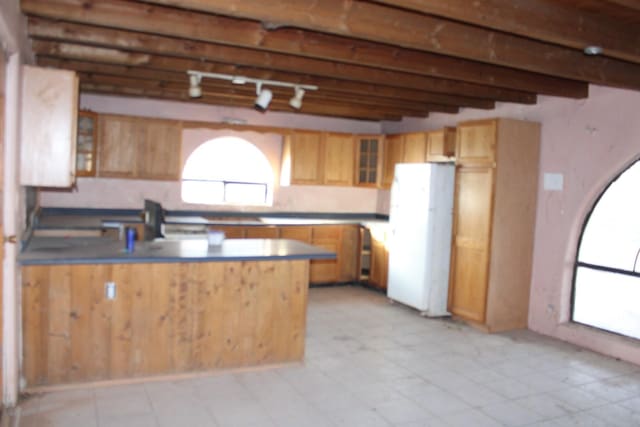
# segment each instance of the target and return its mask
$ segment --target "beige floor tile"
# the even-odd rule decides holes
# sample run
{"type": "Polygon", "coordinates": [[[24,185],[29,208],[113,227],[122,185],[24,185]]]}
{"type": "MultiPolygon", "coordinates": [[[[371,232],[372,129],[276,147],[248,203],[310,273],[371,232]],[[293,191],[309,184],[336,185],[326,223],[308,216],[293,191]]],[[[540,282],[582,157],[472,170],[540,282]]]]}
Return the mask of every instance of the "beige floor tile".
{"type": "Polygon", "coordinates": [[[475,330],[458,321],[422,318],[413,310],[399,304],[390,304],[384,295],[357,287],[314,288],[310,292],[305,363],[261,371],[217,374],[177,381],[168,381],[33,395],[21,404],[21,427],[163,427],[167,426],[212,427],[393,427],[535,425],[555,427],[568,426],[640,425],[640,367],[609,358],[527,331],[488,335],[475,330]]]}

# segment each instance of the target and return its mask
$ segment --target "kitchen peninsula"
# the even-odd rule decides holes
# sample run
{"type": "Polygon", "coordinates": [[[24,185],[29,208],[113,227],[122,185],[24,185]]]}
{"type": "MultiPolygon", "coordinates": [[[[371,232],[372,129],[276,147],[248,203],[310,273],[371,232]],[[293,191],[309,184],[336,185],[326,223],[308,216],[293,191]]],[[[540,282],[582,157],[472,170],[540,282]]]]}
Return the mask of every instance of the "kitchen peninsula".
{"type": "Polygon", "coordinates": [[[205,239],[191,240],[137,242],[134,253],[125,252],[121,241],[102,238],[64,238],[34,237],[18,259],[22,265],[24,374],[28,389],[53,385],[213,370],[299,361],[303,359],[310,259],[333,259],[335,253],[297,241],[282,239],[227,239],[219,246],[209,246],[205,239]]]}

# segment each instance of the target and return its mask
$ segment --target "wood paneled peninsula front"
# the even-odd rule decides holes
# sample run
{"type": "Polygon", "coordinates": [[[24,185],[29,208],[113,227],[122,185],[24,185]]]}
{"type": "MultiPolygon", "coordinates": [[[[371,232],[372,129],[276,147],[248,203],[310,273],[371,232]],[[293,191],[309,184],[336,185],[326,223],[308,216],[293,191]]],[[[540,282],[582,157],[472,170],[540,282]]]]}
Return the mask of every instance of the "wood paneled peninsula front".
{"type": "Polygon", "coordinates": [[[293,362],[303,360],[310,259],[332,259],[335,253],[301,242],[284,239],[227,239],[219,246],[209,246],[206,240],[138,242],[133,253],[124,252],[122,242],[101,238],[34,238],[19,257],[22,268],[23,375],[27,390],[45,386],[193,372],[293,362]]]}

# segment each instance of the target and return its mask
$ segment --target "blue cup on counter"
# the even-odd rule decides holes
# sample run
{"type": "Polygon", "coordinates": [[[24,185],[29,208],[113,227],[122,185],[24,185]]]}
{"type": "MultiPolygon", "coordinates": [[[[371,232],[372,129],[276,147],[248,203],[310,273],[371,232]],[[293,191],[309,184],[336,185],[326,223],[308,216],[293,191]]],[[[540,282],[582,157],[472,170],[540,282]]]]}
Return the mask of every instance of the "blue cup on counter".
{"type": "Polygon", "coordinates": [[[132,252],[134,251],[136,235],[136,231],[134,227],[126,227],[125,234],[125,240],[126,244],[125,249],[128,252],[132,252]]]}

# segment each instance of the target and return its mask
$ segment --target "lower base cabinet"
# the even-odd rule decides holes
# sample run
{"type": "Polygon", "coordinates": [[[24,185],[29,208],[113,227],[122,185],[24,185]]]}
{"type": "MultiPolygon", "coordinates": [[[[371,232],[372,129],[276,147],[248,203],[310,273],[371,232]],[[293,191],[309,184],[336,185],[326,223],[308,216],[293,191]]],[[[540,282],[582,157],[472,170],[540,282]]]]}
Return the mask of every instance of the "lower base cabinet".
{"type": "Polygon", "coordinates": [[[370,228],[371,238],[371,252],[370,271],[368,280],[368,284],[373,287],[382,290],[387,290],[388,264],[388,259],[389,255],[387,247],[387,225],[382,225],[380,226],[370,228]]]}
{"type": "Polygon", "coordinates": [[[315,284],[342,283],[358,281],[360,268],[359,256],[359,226],[355,224],[342,224],[340,225],[315,225],[295,226],[291,225],[275,226],[271,225],[259,226],[225,225],[210,226],[209,229],[224,231],[226,238],[274,238],[293,239],[321,247],[336,253],[336,260],[312,260],[310,264],[310,283],[315,284]]]}

